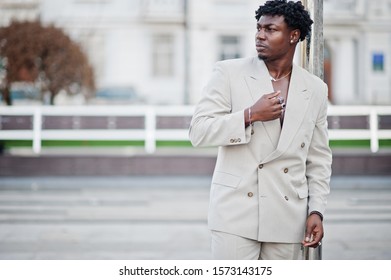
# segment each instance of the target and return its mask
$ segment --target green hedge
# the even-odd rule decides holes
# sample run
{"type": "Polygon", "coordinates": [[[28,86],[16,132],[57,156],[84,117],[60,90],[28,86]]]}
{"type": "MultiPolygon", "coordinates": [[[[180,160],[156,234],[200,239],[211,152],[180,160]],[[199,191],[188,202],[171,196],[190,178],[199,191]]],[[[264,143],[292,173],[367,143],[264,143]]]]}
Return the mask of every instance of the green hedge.
{"type": "MultiPolygon", "coordinates": [[[[128,146],[137,147],[144,147],[144,141],[62,141],[52,140],[48,141],[44,140],[46,141],[42,141],[42,146],[45,147],[124,147],[128,146]]],[[[370,140],[330,140],[330,147],[335,148],[370,148],[370,140]]],[[[0,142],[5,149],[21,147],[32,147],[32,141],[26,140],[6,140],[0,142]]],[[[158,141],[157,144],[158,147],[191,147],[191,143],[188,141],[158,141]]],[[[380,148],[391,147],[391,138],[386,140],[380,140],[379,144],[380,148]]]]}

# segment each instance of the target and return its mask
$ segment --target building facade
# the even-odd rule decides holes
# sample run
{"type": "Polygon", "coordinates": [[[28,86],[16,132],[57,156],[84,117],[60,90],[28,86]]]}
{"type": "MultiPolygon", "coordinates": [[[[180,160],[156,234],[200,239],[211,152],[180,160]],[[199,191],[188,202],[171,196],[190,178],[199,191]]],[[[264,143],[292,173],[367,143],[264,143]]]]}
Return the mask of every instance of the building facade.
{"type": "MultiPolygon", "coordinates": [[[[0,23],[3,27],[13,18],[30,20],[39,19],[45,24],[53,24],[64,29],[73,39],[81,43],[95,69],[95,74],[98,88],[119,86],[132,88],[150,104],[194,104],[199,100],[202,88],[210,74],[215,62],[222,59],[251,56],[255,55],[254,41],[255,29],[255,10],[266,1],[251,0],[4,0],[0,0],[0,23]]],[[[324,0],[325,80],[329,85],[331,102],[335,104],[391,104],[391,0],[370,1],[366,0],[324,0]]]]}
{"type": "Polygon", "coordinates": [[[352,104],[391,105],[391,8],[391,0],[385,0],[373,1],[365,0],[324,0],[324,26],[326,75],[332,102],[336,104],[352,104]]]}

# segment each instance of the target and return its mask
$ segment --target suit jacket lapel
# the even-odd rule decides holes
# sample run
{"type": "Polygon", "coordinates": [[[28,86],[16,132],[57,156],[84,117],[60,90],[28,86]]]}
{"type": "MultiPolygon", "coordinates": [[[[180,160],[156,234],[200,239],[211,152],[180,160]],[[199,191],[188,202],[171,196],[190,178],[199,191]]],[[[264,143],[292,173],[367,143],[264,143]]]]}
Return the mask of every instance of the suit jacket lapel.
{"type": "Polygon", "coordinates": [[[305,114],[306,114],[311,94],[311,92],[307,90],[303,77],[299,73],[300,69],[296,69],[299,71],[294,71],[291,81],[289,89],[287,104],[284,120],[284,122],[279,143],[278,148],[284,151],[288,147],[303,121],[305,114]]]}
{"type": "MultiPolygon", "coordinates": [[[[250,91],[253,102],[256,102],[262,95],[270,93],[274,91],[268,72],[266,65],[263,61],[255,57],[251,68],[245,77],[246,82],[250,91]]],[[[280,122],[278,119],[273,121],[263,122],[261,124],[265,129],[267,133],[268,137],[274,148],[277,148],[278,142],[280,137],[281,129],[280,122]]]]}
{"type": "Polygon", "coordinates": [[[264,159],[264,162],[270,161],[278,157],[284,153],[288,147],[295,135],[303,121],[305,115],[308,108],[309,101],[311,96],[311,92],[307,90],[302,74],[302,70],[298,66],[294,65],[291,77],[288,95],[286,111],[285,110],[284,122],[279,139],[277,149],[272,153],[264,159]]]}

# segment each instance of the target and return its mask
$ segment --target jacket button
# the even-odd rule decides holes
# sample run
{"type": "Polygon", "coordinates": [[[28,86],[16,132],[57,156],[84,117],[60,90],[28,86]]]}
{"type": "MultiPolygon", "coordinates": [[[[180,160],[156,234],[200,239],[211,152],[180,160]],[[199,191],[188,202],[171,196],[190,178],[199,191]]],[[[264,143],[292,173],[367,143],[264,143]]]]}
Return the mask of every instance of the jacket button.
{"type": "Polygon", "coordinates": [[[301,148],[304,148],[305,147],[305,143],[304,142],[301,144],[301,148]]]}
{"type": "Polygon", "coordinates": [[[263,168],[263,164],[259,164],[258,168],[259,166],[259,169],[261,169],[263,168]]]}
{"type": "Polygon", "coordinates": [[[253,193],[251,192],[250,191],[247,195],[249,196],[247,197],[253,197],[253,193]]]}
{"type": "Polygon", "coordinates": [[[284,171],[284,173],[288,173],[288,168],[285,168],[284,171]]]}
{"type": "Polygon", "coordinates": [[[284,196],[285,200],[288,201],[290,199],[286,196],[284,196]]]}

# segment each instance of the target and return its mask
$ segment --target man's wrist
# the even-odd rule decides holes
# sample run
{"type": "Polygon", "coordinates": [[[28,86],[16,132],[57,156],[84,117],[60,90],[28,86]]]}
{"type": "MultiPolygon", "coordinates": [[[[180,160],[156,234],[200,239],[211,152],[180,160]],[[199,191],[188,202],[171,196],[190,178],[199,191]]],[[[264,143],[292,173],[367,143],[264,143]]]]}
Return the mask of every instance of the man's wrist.
{"type": "Polygon", "coordinates": [[[246,127],[247,127],[251,125],[252,125],[252,120],[251,122],[252,116],[251,111],[251,107],[248,108],[244,110],[245,128],[246,127]]]}
{"type": "Polygon", "coordinates": [[[322,221],[323,221],[323,217],[322,213],[321,213],[317,211],[311,211],[309,215],[309,216],[313,214],[315,214],[319,216],[321,220],[322,221]]]}

